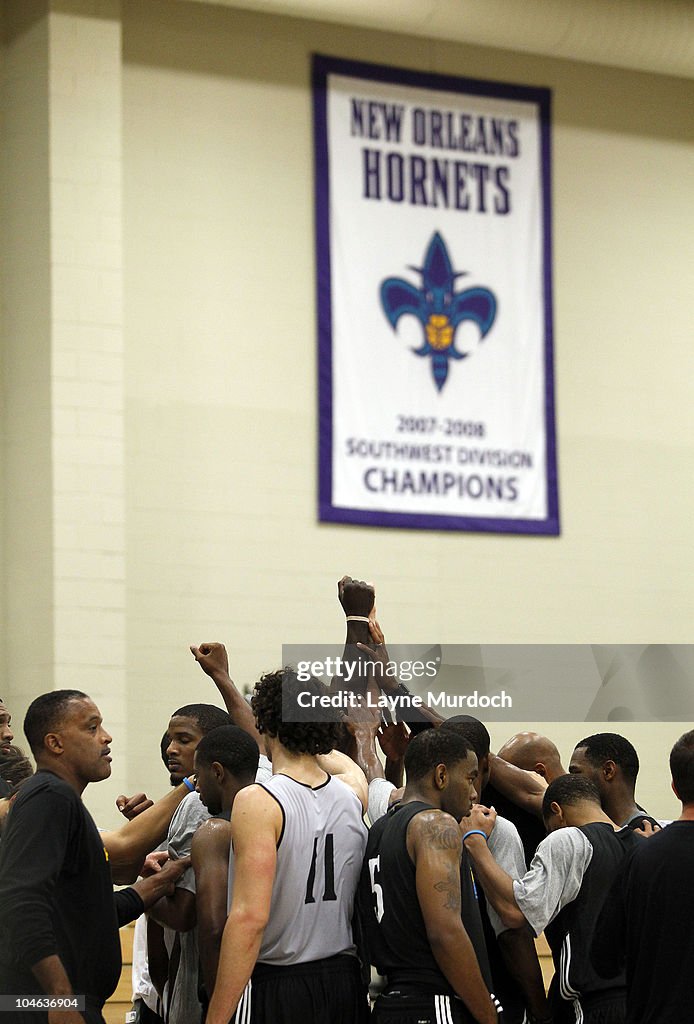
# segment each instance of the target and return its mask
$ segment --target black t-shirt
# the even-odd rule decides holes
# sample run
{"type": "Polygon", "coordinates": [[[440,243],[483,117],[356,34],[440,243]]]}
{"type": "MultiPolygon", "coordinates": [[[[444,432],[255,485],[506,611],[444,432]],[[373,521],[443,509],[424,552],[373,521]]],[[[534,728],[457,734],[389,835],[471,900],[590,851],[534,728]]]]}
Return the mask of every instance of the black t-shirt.
{"type": "MultiPolygon", "coordinates": [[[[29,994],[43,991],[30,968],[39,961],[55,953],[60,957],[76,994],[84,994],[91,1006],[100,1006],[115,990],[122,967],[117,912],[107,855],[93,820],[75,790],[52,772],[40,771],[23,785],[9,814],[0,851],[0,994],[29,994]]],[[[132,890],[125,891],[137,901],[141,902],[132,890]]]]}
{"type": "Polygon", "coordinates": [[[692,982],[692,967],[694,961],[694,887],[692,883],[694,859],[694,821],[675,821],[652,837],[641,839],[635,836],[635,849],[625,862],[609,893],[596,927],[593,943],[593,963],[600,973],[610,976],[621,970],[626,961],[627,1005],[627,1024],[681,1024],[694,1018],[694,986],[692,982]]]}

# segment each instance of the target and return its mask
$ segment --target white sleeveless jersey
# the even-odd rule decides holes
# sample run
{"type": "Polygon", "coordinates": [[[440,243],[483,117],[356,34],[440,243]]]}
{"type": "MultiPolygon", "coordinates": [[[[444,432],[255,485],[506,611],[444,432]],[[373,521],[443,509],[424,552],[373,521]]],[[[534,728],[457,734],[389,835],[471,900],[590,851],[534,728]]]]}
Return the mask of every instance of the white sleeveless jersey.
{"type": "MultiPolygon", "coordinates": [[[[279,966],[302,963],[355,951],[351,923],[356,891],[361,870],[367,835],[360,801],[352,790],[337,778],[328,777],[325,783],[314,789],[285,775],[276,774],[263,787],[279,803],[283,817],[283,826],[277,850],[277,865],[272,894],[269,920],[263,935],[258,961],[279,966]]],[[[233,851],[229,863],[228,904],[233,896],[234,860],[233,851]]]]}

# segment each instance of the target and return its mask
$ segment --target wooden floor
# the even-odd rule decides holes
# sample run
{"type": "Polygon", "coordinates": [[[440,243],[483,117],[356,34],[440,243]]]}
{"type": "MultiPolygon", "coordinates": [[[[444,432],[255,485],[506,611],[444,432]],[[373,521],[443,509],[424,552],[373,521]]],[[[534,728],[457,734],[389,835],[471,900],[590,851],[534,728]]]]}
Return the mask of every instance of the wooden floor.
{"type": "Polygon", "coordinates": [[[550,983],[554,974],[554,966],[551,953],[543,932],[535,941],[539,960],[542,971],[545,988],[548,992],[550,983]]]}
{"type": "MultiPolygon", "coordinates": [[[[115,993],[107,1003],[104,1009],[104,1017],[107,1024],[124,1024],[126,1014],[131,1008],[132,987],[131,982],[132,949],[134,925],[128,925],[120,931],[123,960],[123,965],[120,981],[115,993]]],[[[553,966],[550,952],[543,934],[536,942],[546,988],[548,986],[553,974],[553,966]]]]}
{"type": "Polygon", "coordinates": [[[130,924],[120,930],[121,943],[123,963],[120,980],[116,990],[104,1008],[104,1017],[107,1024],[124,1024],[126,1014],[132,1007],[132,986],[131,977],[134,924],[130,924]]]}

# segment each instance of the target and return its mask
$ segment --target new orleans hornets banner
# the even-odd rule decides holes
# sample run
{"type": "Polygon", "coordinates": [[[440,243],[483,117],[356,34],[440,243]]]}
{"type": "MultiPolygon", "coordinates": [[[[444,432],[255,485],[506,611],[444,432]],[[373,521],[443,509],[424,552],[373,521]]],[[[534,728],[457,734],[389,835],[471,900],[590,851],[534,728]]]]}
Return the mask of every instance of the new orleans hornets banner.
{"type": "Polygon", "coordinates": [[[315,56],[314,71],[320,428],[320,519],[374,525],[550,534],[559,533],[554,428],[551,307],[549,94],[547,90],[417,73],[315,56]]]}

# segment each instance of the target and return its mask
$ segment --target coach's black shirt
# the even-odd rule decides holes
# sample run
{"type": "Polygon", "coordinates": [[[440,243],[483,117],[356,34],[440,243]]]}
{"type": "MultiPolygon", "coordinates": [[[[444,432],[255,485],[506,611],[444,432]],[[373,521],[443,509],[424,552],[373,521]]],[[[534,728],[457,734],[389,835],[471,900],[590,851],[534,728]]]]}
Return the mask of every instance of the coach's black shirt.
{"type": "Polygon", "coordinates": [[[89,1005],[99,1007],[114,992],[122,969],[118,926],[142,911],[142,900],[131,888],[114,896],[107,855],[95,824],[77,793],[70,785],[49,771],[40,771],[23,785],[9,814],[0,851],[0,994],[37,994],[43,992],[30,967],[52,954],[60,957],[76,994],[85,994],[89,1005]]]}

